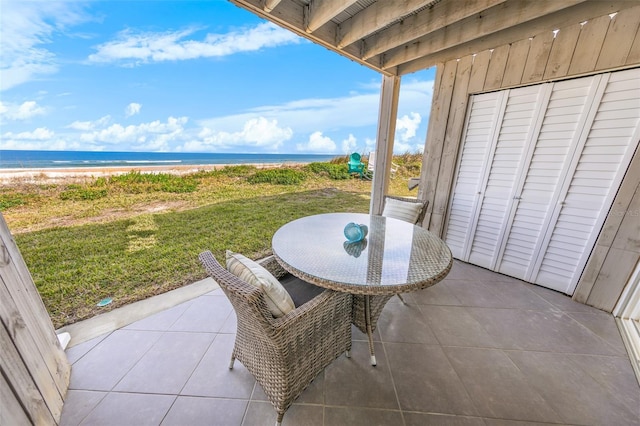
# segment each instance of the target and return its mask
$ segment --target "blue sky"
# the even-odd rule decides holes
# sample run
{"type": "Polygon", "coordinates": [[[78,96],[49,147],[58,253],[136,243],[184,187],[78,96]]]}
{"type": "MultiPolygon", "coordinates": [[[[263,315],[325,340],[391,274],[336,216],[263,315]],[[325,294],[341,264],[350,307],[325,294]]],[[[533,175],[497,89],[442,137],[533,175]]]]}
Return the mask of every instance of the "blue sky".
{"type": "MultiPolygon", "coordinates": [[[[0,0],[0,149],[32,149],[59,150],[339,154],[371,151],[375,144],[381,74],[297,36],[223,0],[193,1],[44,1],[0,0]]],[[[421,151],[424,144],[433,88],[434,70],[426,70],[402,78],[395,147],[396,153],[421,151]]]]}

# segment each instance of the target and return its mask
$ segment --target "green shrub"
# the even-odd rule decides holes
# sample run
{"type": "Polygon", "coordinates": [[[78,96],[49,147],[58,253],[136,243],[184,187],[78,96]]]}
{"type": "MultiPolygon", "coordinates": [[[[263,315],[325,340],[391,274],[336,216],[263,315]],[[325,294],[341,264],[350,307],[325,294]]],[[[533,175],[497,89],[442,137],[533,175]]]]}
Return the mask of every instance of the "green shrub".
{"type": "Polygon", "coordinates": [[[105,197],[107,194],[107,189],[99,189],[88,187],[83,187],[79,185],[68,185],[65,191],[60,193],[60,198],[63,200],[75,200],[79,201],[86,200],[93,200],[105,197]]]}
{"type": "Polygon", "coordinates": [[[255,172],[256,168],[255,166],[247,165],[237,165],[233,166],[226,166],[220,169],[213,170],[209,171],[200,171],[192,175],[197,178],[203,178],[220,176],[237,177],[245,177],[255,172]]]}
{"type": "Polygon", "coordinates": [[[0,194],[0,211],[8,209],[14,207],[26,204],[26,200],[21,194],[11,193],[6,194],[0,194]]]}
{"type": "Polygon", "coordinates": [[[337,163],[315,162],[316,163],[311,163],[306,166],[307,170],[312,173],[323,176],[327,176],[332,179],[337,180],[347,179],[351,177],[348,172],[348,166],[343,163],[337,163]]]}
{"type": "Polygon", "coordinates": [[[181,193],[194,192],[197,188],[198,183],[196,179],[193,175],[181,176],[165,173],[142,173],[138,171],[132,171],[126,174],[110,177],[108,183],[128,193],[161,192],[181,193]]]}
{"type": "Polygon", "coordinates": [[[256,171],[256,167],[249,165],[238,165],[234,166],[227,166],[220,170],[220,174],[231,177],[244,177],[250,175],[256,171]]]}
{"type": "Polygon", "coordinates": [[[265,183],[283,185],[295,185],[300,183],[306,179],[306,175],[303,171],[284,168],[282,169],[272,169],[260,170],[247,178],[248,182],[253,184],[260,183],[265,183]]]}
{"type": "Polygon", "coordinates": [[[162,192],[177,193],[189,193],[194,192],[197,188],[198,182],[194,179],[183,178],[179,179],[172,179],[165,182],[161,184],[160,189],[162,192]]]}

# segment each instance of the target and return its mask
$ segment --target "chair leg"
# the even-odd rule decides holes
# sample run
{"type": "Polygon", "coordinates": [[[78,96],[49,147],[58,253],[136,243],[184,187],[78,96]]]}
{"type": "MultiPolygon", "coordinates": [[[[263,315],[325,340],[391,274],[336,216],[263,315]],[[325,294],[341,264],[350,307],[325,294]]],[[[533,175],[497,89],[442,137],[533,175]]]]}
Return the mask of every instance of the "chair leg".
{"type": "Polygon", "coordinates": [[[232,356],[230,362],[229,367],[228,367],[230,370],[233,369],[235,358],[232,354],[232,356]]]}
{"type": "Polygon", "coordinates": [[[351,355],[349,350],[348,349],[345,353],[345,355],[347,358],[351,358],[351,355]]]}
{"type": "Polygon", "coordinates": [[[405,306],[407,304],[403,298],[402,298],[401,294],[397,294],[397,296],[401,301],[405,306]]]}
{"type": "Polygon", "coordinates": [[[278,413],[277,417],[276,426],[281,426],[284,413],[278,413]]]}

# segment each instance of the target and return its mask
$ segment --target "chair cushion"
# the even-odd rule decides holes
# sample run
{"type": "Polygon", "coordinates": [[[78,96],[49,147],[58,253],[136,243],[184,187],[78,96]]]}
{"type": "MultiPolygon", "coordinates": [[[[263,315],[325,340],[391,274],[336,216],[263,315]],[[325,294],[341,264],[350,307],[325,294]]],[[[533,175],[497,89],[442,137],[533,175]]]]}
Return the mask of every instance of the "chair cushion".
{"type": "Polygon", "coordinates": [[[240,254],[226,250],[226,266],[229,271],[245,282],[256,287],[262,288],[265,294],[265,301],[268,308],[274,317],[281,317],[296,308],[291,297],[286,290],[281,284],[270,272],[260,265],[252,260],[240,254]]]}
{"type": "Polygon", "coordinates": [[[422,207],[421,203],[407,201],[403,201],[391,198],[386,198],[382,216],[389,217],[405,221],[410,223],[415,224],[421,212],[422,207]]]}
{"type": "Polygon", "coordinates": [[[323,292],[325,289],[307,282],[290,274],[286,274],[280,281],[287,291],[293,300],[296,308],[311,300],[323,292]]]}

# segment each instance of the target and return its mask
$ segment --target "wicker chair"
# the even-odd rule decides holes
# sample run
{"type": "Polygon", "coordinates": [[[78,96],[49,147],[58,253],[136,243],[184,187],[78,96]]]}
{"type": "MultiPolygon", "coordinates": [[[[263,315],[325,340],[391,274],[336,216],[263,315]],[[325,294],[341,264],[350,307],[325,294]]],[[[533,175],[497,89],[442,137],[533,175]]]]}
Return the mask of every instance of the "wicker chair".
{"type": "Polygon", "coordinates": [[[416,204],[417,203],[422,205],[421,210],[414,224],[421,225],[425,217],[428,204],[428,201],[424,201],[416,198],[396,196],[385,195],[385,204],[387,199],[392,199],[408,203],[416,204]]]}
{"type": "MultiPolygon", "coordinates": [[[[364,296],[360,295],[354,295],[353,303],[354,301],[352,320],[353,323],[361,332],[366,333],[365,313],[365,307],[364,296]]],[[[371,315],[372,331],[375,331],[378,319],[386,303],[390,300],[392,296],[384,295],[372,295],[370,298],[370,309],[371,315]]],[[[393,196],[386,195],[384,202],[388,199],[393,199],[412,204],[418,203],[422,205],[421,210],[414,224],[420,225],[425,217],[428,201],[423,201],[416,198],[393,196]]],[[[406,305],[405,299],[398,293],[397,296],[401,302],[406,305]]]]}
{"type": "MultiPolygon", "coordinates": [[[[236,358],[244,365],[262,387],[277,412],[277,426],[281,423],[284,414],[291,404],[322,370],[344,352],[348,355],[351,348],[351,328],[352,298],[350,294],[324,290],[307,302],[280,318],[274,318],[265,303],[263,290],[248,284],[229,272],[219,264],[210,252],[206,251],[200,254],[199,258],[210,276],[218,283],[232,304],[237,316],[237,332],[230,365],[231,369],[236,358]]],[[[259,263],[276,276],[280,280],[287,274],[272,256],[259,263]]]]}

